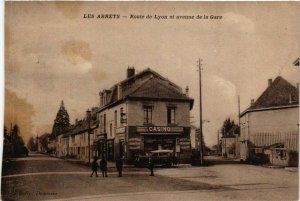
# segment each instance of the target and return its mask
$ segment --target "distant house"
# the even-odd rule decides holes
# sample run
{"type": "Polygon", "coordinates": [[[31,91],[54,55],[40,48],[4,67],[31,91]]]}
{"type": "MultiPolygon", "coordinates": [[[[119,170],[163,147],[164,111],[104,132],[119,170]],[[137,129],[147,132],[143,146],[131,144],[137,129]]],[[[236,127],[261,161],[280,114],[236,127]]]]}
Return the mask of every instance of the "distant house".
{"type": "Polygon", "coordinates": [[[232,128],[221,137],[221,154],[223,157],[230,158],[237,158],[239,155],[240,147],[238,141],[239,143],[239,127],[236,125],[235,124],[232,128]]]}
{"type": "Polygon", "coordinates": [[[299,84],[294,86],[280,76],[278,76],[273,82],[271,78],[268,81],[268,86],[258,99],[255,101],[251,99],[251,106],[240,114],[241,137],[240,135],[241,147],[240,153],[241,155],[241,159],[245,159],[249,157],[250,151],[249,153],[250,148],[263,148],[277,143],[281,143],[284,145],[284,149],[290,151],[298,151],[298,138],[299,106],[299,84]]]}
{"type": "Polygon", "coordinates": [[[97,108],[93,107],[91,113],[91,118],[89,122],[88,116],[81,120],[75,120],[75,124],[71,125],[57,136],[58,147],[57,152],[57,156],[62,157],[72,157],[78,159],[82,161],[87,162],[95,156],[97,156],[97,150],[93,143],[94,139],[95,141],[98,125],[98,121],[97,116],[95,112],[97,108]],[[90,134],[90,139],[89,137],[90,134]]]}
{"type": "Polygon", "coordinates": [[[48,145],[50,134],[46,133],[44,133],[44,134],[38,137],[37,138],[37,146],[38,152],[40,152],[44,153],[48,152],[48,145]]]}

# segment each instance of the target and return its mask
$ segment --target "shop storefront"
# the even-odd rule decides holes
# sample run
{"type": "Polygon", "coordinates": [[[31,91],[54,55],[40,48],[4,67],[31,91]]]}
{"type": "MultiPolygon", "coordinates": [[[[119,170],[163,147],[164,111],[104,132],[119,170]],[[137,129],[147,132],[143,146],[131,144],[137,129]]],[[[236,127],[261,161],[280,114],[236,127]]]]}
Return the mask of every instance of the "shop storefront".
{"type": "Polygon", "coordinates": [[[107,142],[106,135],[107,134],[100,134],[102,135],[98,135],[96,140],[98,155],[98,157],[103,158],[101,157],[106,157],[107,159],[107,145],[106,140],[107,142]]]}
{"type": "Polygon", "coordinates": [[[107,160],[110,161],[114,161],[114,139],[111,139],[107,140],[107,160]]]}
{"type": "Polygon", "coordinates": [[[189,127],[167,126],[139,126],[137,127],[130,127],[128,135],[129,136],[128,141],[128,151],[127,155],[129,160],[137,154],[150,152],[156,150],[173,150],[176,155],[181,156],[185,155],[190,154],[191,149],[190,148],[190,139],[189,135],[190,129],[189,127]]]}
{"type": "Polygon", "coordinates": [[[120,157],[124,157],[123,156],[125,152],[125,139],[126,131],[126,127],[121,127],[117,129],[116,130],[116,136],[114,142],[114,160],[116,160],[120,157]]]}

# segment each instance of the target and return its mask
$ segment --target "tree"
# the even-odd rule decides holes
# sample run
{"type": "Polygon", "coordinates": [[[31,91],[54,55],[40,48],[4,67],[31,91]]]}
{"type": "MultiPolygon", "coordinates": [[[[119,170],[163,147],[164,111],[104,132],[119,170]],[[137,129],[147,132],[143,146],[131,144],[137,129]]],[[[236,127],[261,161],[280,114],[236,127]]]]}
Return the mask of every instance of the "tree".
{"type": "Polygon", "coordinates": [[[27,144],[28,149],[32,151],[36,151],[37,149],[37,144],[35,142],[34,138],[32,137],[31,136],[27,144]]]}
{"type": "Polygon", "coordinates": [[[224,137],[233,136],[235,134],[239,134],[239,125],[235,124],[234,120],[232,120],[229,118],[227,118],[223,123],[222,130],[221,128],[222,136],[224,137]]]}
{"type": "Polygon", "coordinates": [[[22,153],[24,146],[24,141],[20,134],[20,130],[18,125],[16,123],[13,127],[11,135],[11,141],[13,149],[13,155],[16,156],[20,156],[22,153]]]}
{"type": "Polygon", "coordinates": [[[53,137],[55,137],[64,130],[70,126],[69,116],[67,110],[65,109],[63,101],[62,100],[60,108],[57,113],[56,118],[55,118],[53,127],[52,132],[53,137]]]}
{"type": "Polygon", "coordinates": [[[13,149],[10,136],[6,127],[5,125],[4,127],[4,133],[3,148],[3,160],[5,160],[10,157],[12,156],[12,151],[13,149]]]}

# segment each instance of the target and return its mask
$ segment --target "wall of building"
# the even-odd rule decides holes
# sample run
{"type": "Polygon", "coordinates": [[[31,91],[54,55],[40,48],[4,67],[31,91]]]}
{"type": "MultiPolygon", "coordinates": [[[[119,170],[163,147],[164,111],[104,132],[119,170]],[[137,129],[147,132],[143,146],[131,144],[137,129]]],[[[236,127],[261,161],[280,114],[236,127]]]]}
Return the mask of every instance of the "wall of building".
{"type": "Polygon", "coordinates": [[[123,113],[126,113],[126,103],[122,103],[113,107],[106,109],[98,114],[98,117],[100,121],[99,130],[97,133],[98,135],[102,133],[104,133],[104,126],[107,127],[105,128],[107,135],[107,139],[114,139],[116,136],[116,129],[122,127],[124,127],[124,123],[121,123],[121,117],[120,112],[122,107],[123,109],[123,113]],[[106,117],[106,121],[105,126],[104,124],[104,113],[106,117]],[[110,125],[112,125],[112,129],[110,131],[110,125]],[[115,112],[117,113],[116,118],[115,117],[115,112]],[[101,119],[102,117],[102,121],[101,123],[101,119]],[[116,119],[117,121],[114,120],[116,119]]]}
{"type": "Polygon", "coordinates": [[[298,127],[297,125],[299,121],[299,107],[295,108],[289,108],[277,110],[270,110],[251,112],[247,113],[240,118],[241,128],[241,134],[239,139],[240,143],[240,158],[246,160],[249,156],[249,147],[255,146],[260,147],[268,146],[277,143],[283,143],[285,148],[292,150],[298,151],[298,127]]]}
{"type": "Polygon", "coordinates": [[[298,133],[298,128],[297,124],[299,123],[299,108],[288,108],[286,109],[274,110],[270,110],[250,112],[246,114],[240,118],[241,128],[241,140],[249,140],[249,135],[260,133],[267,133],[271,134],[280,133],[298,133]]]}
{"type": "Polygon", "coordinates": [[[299,123],[299,108],[290,108],[286,109],[274,110],[269,110],[249,113],[249,118],[250,132],[253,133],[257,133],[261,132],[268,133],[281,133],[298,132],[298,128],[297,124],[299,123]]]}
{"type": "Polygon", "coordinates": [[[152,115],[152,123],[157,126],[167,126],[167,110],[168,106],[174,106],[176,107],[175,118],[175,122],[177,126],[190,126],[190,103],[186,102],[172,102],[144,101],[129,101],[128,104],[128,110],[130,111],[128,115],[128,125],[131,126],[140,126],[144,124],[144,106],[147,105],[153,106],[152,115]]]}

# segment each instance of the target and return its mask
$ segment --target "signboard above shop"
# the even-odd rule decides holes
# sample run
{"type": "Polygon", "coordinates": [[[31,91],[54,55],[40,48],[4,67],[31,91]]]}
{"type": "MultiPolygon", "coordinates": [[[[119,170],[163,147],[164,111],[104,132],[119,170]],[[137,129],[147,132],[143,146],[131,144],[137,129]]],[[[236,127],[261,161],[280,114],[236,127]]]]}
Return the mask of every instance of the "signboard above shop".
{"type": "Polygon", "coordinates": [[[128,141],[129,149],[132,150],[136,150],[141,148],[141,139],[137,138],[130,138],[128,141]]]}
{"type": "Polygon", "coordinates": [[[184,131],[183,127],[179,127],[165,126],[140,126],[138,127],[137,128],[137,132],[140,133],[182,133],[184,131]]]}

